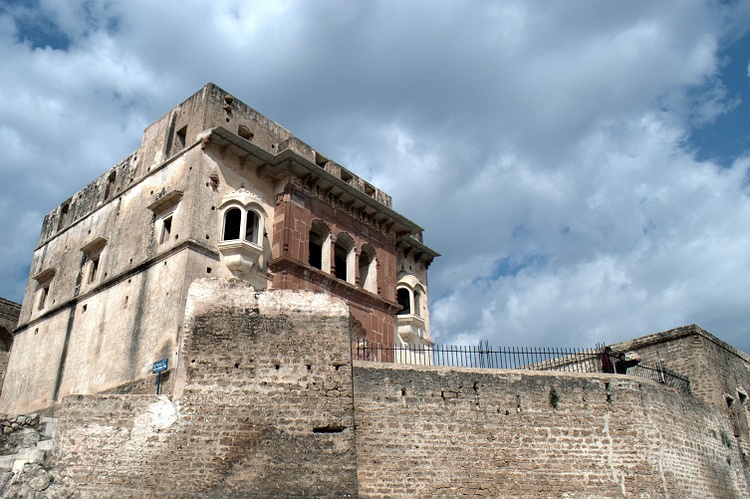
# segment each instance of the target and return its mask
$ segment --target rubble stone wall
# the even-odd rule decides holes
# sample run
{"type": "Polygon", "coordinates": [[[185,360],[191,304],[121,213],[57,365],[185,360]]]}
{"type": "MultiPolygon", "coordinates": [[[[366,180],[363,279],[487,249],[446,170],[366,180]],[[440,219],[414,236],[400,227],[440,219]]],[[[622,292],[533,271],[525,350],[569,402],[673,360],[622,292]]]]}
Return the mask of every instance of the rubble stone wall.
{"type": "Polygon", "coordinates": [[[726,343],[695,325],[690,325],[610,345],[614,351],[634,351],[639,354],[643,362],[652,365],[660,364],[690,379],[692,392],[694,396],[718,409],[727,409],[727,396],[730,400],[745,398],[750,390],[750,356],[726,343]]]}

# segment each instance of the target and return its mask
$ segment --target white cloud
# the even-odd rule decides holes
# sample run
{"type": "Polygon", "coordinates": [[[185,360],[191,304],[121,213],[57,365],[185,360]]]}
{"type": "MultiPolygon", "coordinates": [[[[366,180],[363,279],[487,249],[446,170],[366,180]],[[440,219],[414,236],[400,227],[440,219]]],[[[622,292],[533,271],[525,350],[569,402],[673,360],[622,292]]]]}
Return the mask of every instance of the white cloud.
{"type": "Polygon", "coordinates": [[[139,145],[141,129],[209,81],[214,81],[331,157],[393,194],[395,207],[426,228],[426,242],[444,255],[431,267],[432,324],[439,341],[489,340],[493,343],[589,345],[695,322],[747,350],[750,288],[748,158],[738,158],[729,169],[696,160],[688,139],[691,129],[746,106],[725,89],[720,49],[746,34],[750,10],[741,3],[683,2],[474,2],[463,4],[424,2],[207,2],[88,2],[44,0],[37,9],[0,9],[0,157],[2,172],[0,226],[17,237],[2,249],[1,294],[18,300],[24,277],[16,270],[28,265],[42,215],[139,145]]]}

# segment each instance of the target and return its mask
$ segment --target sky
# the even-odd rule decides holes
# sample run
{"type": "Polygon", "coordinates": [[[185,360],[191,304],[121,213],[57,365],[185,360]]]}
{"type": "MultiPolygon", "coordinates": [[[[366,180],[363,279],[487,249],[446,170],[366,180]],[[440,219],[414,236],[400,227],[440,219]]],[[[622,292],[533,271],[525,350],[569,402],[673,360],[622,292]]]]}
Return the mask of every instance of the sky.
{"type": "Polygon", "coordinates": [[[602,2],[598,0],[480,1],[280,1],[210,0],[152,1],[0,0],[0,230],[0,296],[20,302],[44,215],[138,147],[144,128],[211,81],[288,129],[315,149],[391,194],[395,209],[425,228],[425,243],[442,254],[430,267],[429,290],[433,339],[440,343],[516,346],[592,346],[598,342],[611,343],[693,323],[750,353],[750,2],[682,0],[602,2]]]}

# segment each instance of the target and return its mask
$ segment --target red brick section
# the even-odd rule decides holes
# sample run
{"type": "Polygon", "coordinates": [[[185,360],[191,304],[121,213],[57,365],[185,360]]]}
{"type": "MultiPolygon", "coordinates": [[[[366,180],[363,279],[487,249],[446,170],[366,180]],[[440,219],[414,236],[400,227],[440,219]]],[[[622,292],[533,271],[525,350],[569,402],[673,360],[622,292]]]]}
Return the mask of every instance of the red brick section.
{"type": "MultiPolygon", "coordinates": [[[[392,344],[394,340],[394,314],[400,309],[395,299],[396,269],[396,238],[373,225],[358,219],[343,206],[328,202],[312,192],[290,183],[277,198],[272,238],[273,258],[269,265],[274,274],[272,289],[306,290],[329,293],[348,300],[354,320],[359,321],[366,332],[367,341],[382,344],[392,344]],[[345,231],[355,241],[356,255],[365,243],[375,248],[377,263],[378,293],[372,293],[309,265],[309,235],[312,222],[317,219],[321,220],[329,226],[333,236],[345,231]]],[[[359,267],[355,264],[355,282],[359,282],[359,267]]]]}

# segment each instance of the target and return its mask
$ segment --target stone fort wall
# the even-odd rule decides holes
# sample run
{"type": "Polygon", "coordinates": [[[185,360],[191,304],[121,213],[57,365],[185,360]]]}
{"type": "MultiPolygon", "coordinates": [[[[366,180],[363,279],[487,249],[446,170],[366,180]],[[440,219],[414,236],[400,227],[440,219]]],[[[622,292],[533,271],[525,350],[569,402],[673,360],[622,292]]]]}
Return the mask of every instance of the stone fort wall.
{"type": "Polygon", "coordinates": [[[354,370],[355,414],[360,491],[364,496],[415,497],[434,495],[449,497],[696,497],[739,498],[748,496],[748,468],[735,441],[727,418],[695,399],[649,381],[613,375],[597,375],[432,368],[356,363],[354,370]]]}
{"type": "Polygon", "coordinates": [[[180,357],[185,361],[171,370],[175,385],[175,399],[152,395],[68,396],[61,407],[57,442],[50,466],[74,480],[82,497],[226,497],[279,496],[444,497],[748,497],[749,465],[735,439],[728,415],[700,401],[649,381],[624,376],[437,368],[350,362],[350,314],[343,302],[322,294],[283,292],[256,293],[240,282],[205,280],[191,286],[180,357]]]}

